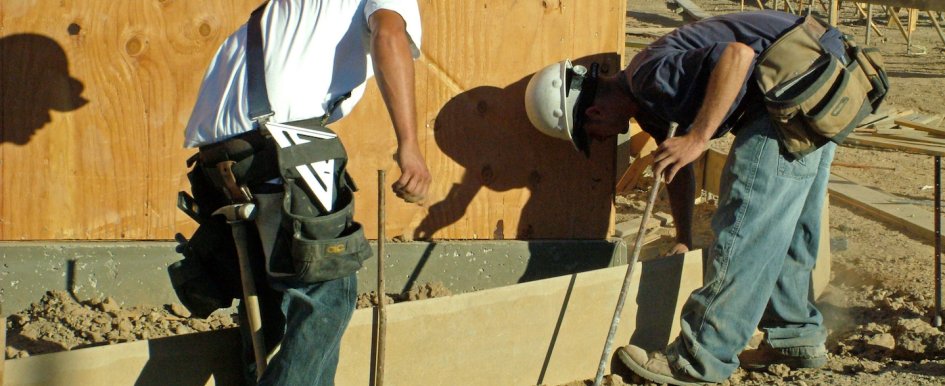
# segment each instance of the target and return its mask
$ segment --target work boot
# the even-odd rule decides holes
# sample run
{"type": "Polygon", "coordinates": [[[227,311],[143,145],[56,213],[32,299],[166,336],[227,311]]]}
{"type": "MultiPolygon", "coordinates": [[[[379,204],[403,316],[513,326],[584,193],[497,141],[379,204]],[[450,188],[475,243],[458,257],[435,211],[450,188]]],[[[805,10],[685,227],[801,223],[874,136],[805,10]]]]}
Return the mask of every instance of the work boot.
{"type": "Polygon", "coordinates": [[[659,351],[647,352],[643,349],[634,345],[630,345],[618,348],[617,353],[620,360],[635,373],[648,380],[657,383],[681,386],[707,385],[712,384],[699,380],[673,369],[670,365],[667,358],[663,352],[659,351]]]}
{"type": "Polygon", "coordinates": [[[782,364],[786,365],[792,369],[805,368],[820,368],[826,365],[826,355],[823,349],[820,354],[802,356],[786,354],[781,350],[771,347],[767,342],[763,342],[757,349],[746,350],[739,354],[739,359],[742,367],[748,370],[762,370],[767,369],[769,365],[782,364]]]}

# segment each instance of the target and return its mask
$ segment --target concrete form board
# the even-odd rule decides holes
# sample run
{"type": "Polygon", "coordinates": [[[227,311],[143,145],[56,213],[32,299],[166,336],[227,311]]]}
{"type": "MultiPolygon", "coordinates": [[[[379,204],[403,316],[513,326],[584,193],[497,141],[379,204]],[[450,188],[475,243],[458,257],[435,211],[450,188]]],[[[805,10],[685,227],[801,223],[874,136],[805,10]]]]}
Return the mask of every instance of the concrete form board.
{"type": "MultiPolygon", "coordinates": [[[[47,244],[46,243],[0,243],[0,301],[4,315],[18,312],[38,300],[49,290],[70,290],[80,299],[111,297],[122,304],[169,304],[178,302],[165,268],[183,257],[174,251],[175,242],[99,243],[84,242],[47,244]]],[[[438,281],[455,294],[613,266],[626,263],[626,247],[620,239],[609,240],[479,241],[464,241],[388,243],[385,272],[388,292],[397,293],[428,282],[438,281]]],[[[359,288],[363,293],[375,289],[377,260],[369,259],[359,274],[359,288]]]]}
{"type": "MultiPolygon", "coordinates": [[[[627,266],[619,266],[576,274],[441,298],[395,304],[387,308],[386,384],[393,385],[499,385],[556,384],[593,377],[627,266]]],[[[7,385],[88,385],[225,384],[219,380],[238,374],[235,345],[239,344],[232,329],[221,332],[197,334],[93,348],[7,361],[7,385]],[[208,339],[201,343],[190,339],[208,339]],[[161,358],[176,357],[170,361],[161,358]]],[[[632,342],[650,348],[663,347],[678,331],[678,317],[682,304],[689,293],[702,284],[701,250],[684,255],[636,264],[631,288],[615,342],[617,346],[632,342]]],[[[371,335],[374,328],[373,309],[357,310],[344,337],[336,383],[343,385],[369,385],[371,369],[371,335]]]]}
{"type": "Polygon", "coordinates": [[[42,355],[7,361],[7,370],[4,385],[54,386],[58,385],[113,386],[125,385],[144,386],[185,385],[242,385],[239,354],[240,350],[239,332],[235,329],[216,331],[143,341],[139,341],[42,355]]]}

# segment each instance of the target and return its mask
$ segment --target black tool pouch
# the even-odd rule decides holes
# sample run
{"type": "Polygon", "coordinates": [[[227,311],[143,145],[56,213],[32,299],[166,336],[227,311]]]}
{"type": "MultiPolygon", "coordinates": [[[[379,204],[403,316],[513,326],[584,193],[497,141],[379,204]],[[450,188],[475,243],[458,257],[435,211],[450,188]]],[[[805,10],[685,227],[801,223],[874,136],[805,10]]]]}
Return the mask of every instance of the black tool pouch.
{"type": "MultiPolygon", "coordinates": [[[[290,253],[273,256],[269,266],[272,279],[306,283],[312,283],[336,279],[350,275],[362,267],[363,262],[373,255],[360,224],[354,221],[354,192],[356,188],[345,170],[347,155],[341,142],[329,129],[315,125],[313,120],[288,123],[327,134],[333,138],[308,138],[284,147],[278,145],[277,154],[281,173],[284,180],[285,192],[283,204],[283,231],[291,235],[290,253]]],[[[274,136],[280,136],[282,132],[270,132],[274,136]]]]}
{"type": "Polygon", "coordinates": [[[179,243],[176,249],[185,258],[168,266],[168,273],[173,287],[181,303],[196,317],[205,318],[217,309],[229,307],[233,299],[241,297],[241,287],[238,266],[237,253],[229,225],[220,216],[211,216],[215,210],[228,203],[228,199],[221,190],[217,188],[200,162],[196,162],[197,156],[189,162],[193,167],[188,174],[192,196],[183,191],[178,194],[178,207],[200,224],[189,240],[179,233],[177,239],[179,243]]]}

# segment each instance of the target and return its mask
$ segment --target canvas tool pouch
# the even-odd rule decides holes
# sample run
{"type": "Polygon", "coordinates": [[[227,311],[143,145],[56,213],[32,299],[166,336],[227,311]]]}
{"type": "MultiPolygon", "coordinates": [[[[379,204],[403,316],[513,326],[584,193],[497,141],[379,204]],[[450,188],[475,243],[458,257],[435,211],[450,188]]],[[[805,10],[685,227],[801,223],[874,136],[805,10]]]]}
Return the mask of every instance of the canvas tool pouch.
{"type": "Polygon", "coordinates": [[[827,52],[818,41],[827,29],[818,21],[809,15],[801,24],[790,30],[777,40],[758,58],[755,71],[756,80],[764,95],[764,102],[771,117],[778,124],[780,140],[785,150],[798,159],[830,141],[840,144],[864,117],[878,108],[888,86],[878,52],[874,51],[863,52],[851,42],[844,41],[851,58],[850,63],[845,65],[840,59],[827,52]]]}
{"type": "MultiPolygon", "coordinates": [[[[278,163],[285,187],[285,196],[282,204],[283,216],[282,225],[283,231],[291,236],[289,253],[274,254],[269,266],[270,278],[277,280],[286,280],[290,282],[313,283],[341,278],[349,275],[361,268],[363,262],[372,256],[372,251],[364,235],[362,226],[354,220],[354,192],[356,188],[345,170],[347,159],[345,150],[339,138],[316,138],[296,136],[273,139],[277,142],[283,141],[277,148],[278,163]],[[284,146],[287,140],[293,143],[289,146],[284,146]]],[[[315,119],[288,123],[290,125],[333,135],[333,131],[321,126],[315,119]]],[[[272,136],[282,136],[286,133],[269,130],[272,136]]]]}

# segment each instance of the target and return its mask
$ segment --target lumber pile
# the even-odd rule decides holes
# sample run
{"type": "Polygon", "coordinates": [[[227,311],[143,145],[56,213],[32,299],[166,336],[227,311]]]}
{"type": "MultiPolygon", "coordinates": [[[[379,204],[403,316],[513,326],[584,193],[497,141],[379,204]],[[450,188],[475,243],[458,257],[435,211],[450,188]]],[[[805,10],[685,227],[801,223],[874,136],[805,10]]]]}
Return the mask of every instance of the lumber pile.
{"type": "Polygon", "coordinates": [[[945,127],[942,116],[917,113],[911,110],[897,110],[890,107],[882,108],[878,113],[866,117],[842,145],[846,146],[894,150],[903,152],[938,156],[945,155],[945,127]]]}

